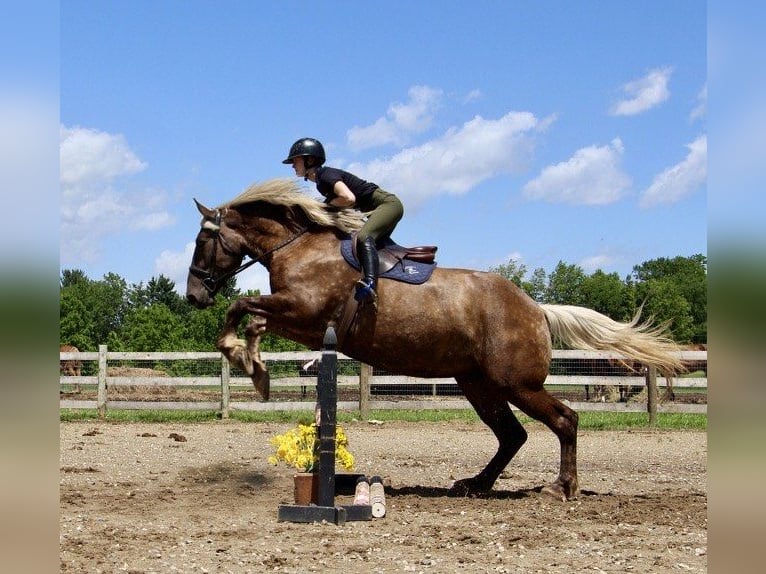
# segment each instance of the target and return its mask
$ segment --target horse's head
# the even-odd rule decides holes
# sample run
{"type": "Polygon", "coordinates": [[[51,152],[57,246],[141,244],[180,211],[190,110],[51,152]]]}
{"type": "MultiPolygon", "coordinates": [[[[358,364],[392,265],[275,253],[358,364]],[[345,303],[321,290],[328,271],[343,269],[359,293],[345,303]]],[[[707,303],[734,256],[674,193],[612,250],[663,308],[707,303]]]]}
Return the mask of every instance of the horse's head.
{"type": "Polygon", "coordinates": [[[296,183],[286,179],[275,179],[252,185],[237,197],[218,209],[207,208],[195,200],[198,209],[203,217],[187,281],[187,300],[200,309],[212,305],[214,296],[228,279],[255,262],[261,262],[268,268],[273,253],[287,246],[312,227],[334,229],[349,233],[362,227],[364,214],[352,209],[338,210],[327,206],[302,192],[296,183]],[[244,264],[240,264],[246,255],[253,259],[244,264]]]}
{"type": "Polygon", "coordinates": [[[211,209],[204,206],[195,199],[195,203],[202,216],[201,227],[196,239],[196,243],[187,280],[187,300],[196,307],[203,308],[213,305],[215,295],[225,283],[238,269],[246,253],[242,250],[242,242],[231,221],[236,214],[224,209],[211,209]]]}

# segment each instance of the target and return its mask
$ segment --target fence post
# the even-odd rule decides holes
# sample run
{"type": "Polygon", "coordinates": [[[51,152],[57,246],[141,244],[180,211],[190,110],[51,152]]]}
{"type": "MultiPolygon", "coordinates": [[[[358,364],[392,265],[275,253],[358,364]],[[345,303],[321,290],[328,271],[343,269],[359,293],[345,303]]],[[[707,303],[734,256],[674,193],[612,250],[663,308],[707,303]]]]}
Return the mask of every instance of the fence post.
{"type": "Polygon", "coordinates": [[[359,403],[360,415],[363,420],[369,418],[370,383],[373,369],[370,365],[364,363],[360,363],[359,390],[359,403]]]}
{"type": "Polygon", "coordinates": [[[649,414],[649,425],[656,425],[657,421],[657,400],[658,396],[657,381],[657,373],[656,368],[651,366],[646,369],[647,402],[647,410],[649,414]]]}
{"type": "Polygon", "coordinates": [[[98,415],[100,419],[104,419],[106,415],[107,391],[107,345],[99,345],[98,350],[98,379],[97,402],[98,415]]]}
{"type": "Polygon", "coordinates": [[[222,353],[221,360],[221,403],[220,416],[223,420],[229,418],[230,398],[230,365],[226,357],[222,353]]]}

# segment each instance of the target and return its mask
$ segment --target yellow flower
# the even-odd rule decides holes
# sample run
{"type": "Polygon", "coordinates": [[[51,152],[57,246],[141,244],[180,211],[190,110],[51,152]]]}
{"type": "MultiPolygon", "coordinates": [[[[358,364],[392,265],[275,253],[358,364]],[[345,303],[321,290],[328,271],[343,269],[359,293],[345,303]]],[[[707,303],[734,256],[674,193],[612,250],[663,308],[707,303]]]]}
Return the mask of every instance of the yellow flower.
{"type": "MultiPolygon", "coordinates": [[[[275,454],[267,458],[270,464],[276,465],[281,461],[303,472],[313,472],[318,465],[319,457],[319,442],[317,425],[313,423],[307,425],[301,424],[283,434],[271,438],[270,442],[275,448],[275,454]]],[[[340,426],[336,426],[336,437],[335,454],[336,462],[347,470],[352,470],[354,463],[354,457],[348,449],[348,439],[343,430],[340,426]]]]}

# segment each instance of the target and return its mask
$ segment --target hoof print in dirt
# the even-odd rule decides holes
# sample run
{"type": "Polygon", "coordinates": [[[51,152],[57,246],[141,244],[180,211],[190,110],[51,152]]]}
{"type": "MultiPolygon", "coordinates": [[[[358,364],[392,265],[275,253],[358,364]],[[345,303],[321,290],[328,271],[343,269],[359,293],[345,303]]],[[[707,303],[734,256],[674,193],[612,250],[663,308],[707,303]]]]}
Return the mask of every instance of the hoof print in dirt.
{"type": "Polygon", "coordinates": [[[187,440],[185,436],[175,433],[171,433],[167,438],[171,438],[177,442],[186,442],[187,440]]]}
{"type": "Polygon", "coordinates": [[[136,435],[139,437],[157,437],[157,435],[152,433],[145,432],[140,434],[136,435]]]}

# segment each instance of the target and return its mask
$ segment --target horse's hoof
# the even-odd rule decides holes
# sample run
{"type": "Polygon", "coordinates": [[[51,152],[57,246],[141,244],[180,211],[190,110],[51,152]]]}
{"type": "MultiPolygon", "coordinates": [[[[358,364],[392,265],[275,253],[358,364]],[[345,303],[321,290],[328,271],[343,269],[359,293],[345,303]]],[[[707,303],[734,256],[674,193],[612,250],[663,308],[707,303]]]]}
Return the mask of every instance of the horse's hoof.
{"type": "Polygon", "coordinates": [[[563,502],[567,501],[567,498],[562,488],[558,485],[548,485],[542,488],[541,493],[552,497],[563,502]]]}
{"type": "Polygon", "coordinates": [[[270,394],[270,377],[268,371],[256,370],[254,374],[251,376],[254,386],[261,396],[264,402],[268,402],[270,394]]]}
{"type": "Polygon", "coordinates": [[[554,482],[554,483],[546,486],[541,489],[541,493],[554,498],[563,502],[577,497],[578,492],[576,488],[565,488],[560,482],[554,482]]]}
{"type": "Polygon", "coordinates": [[[484,485],[471,478],[456,480],[448,492],[448,496],[453,497],[474,497],[488,492],[492,488],[484,485]]]}

